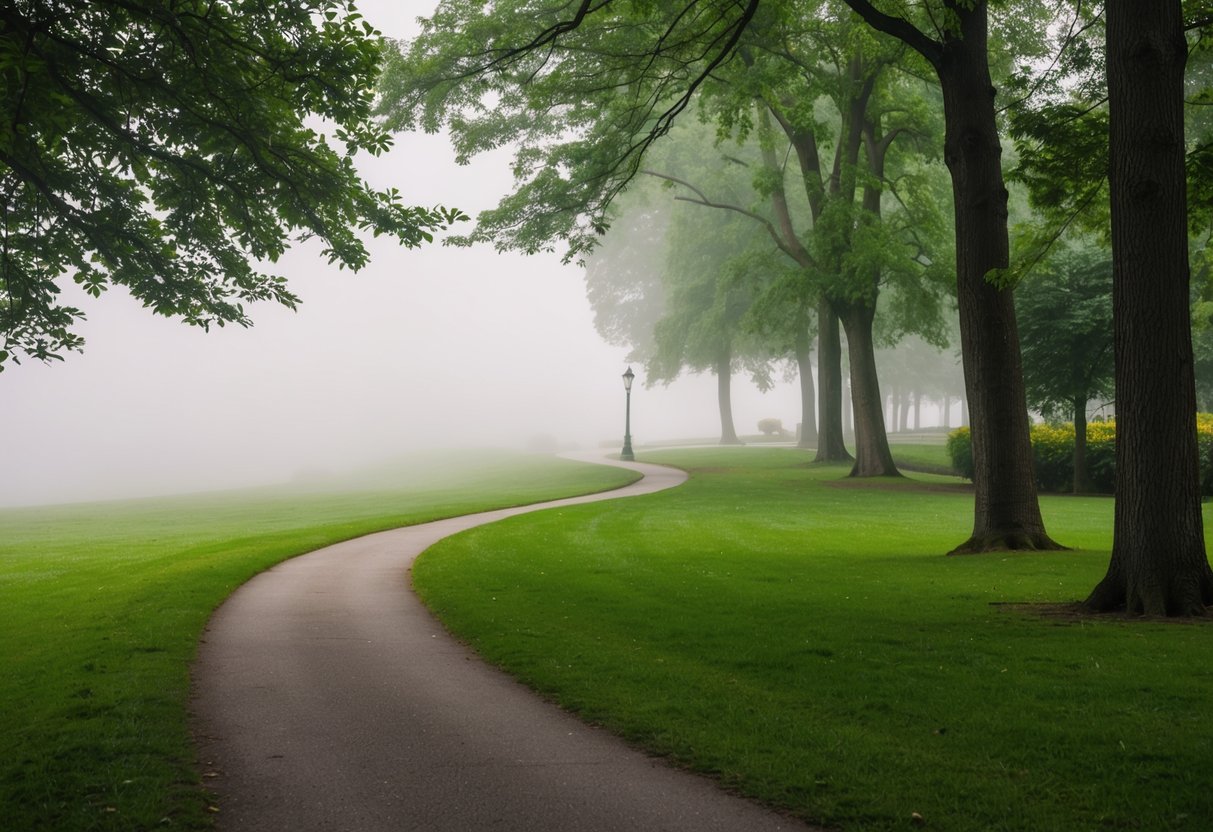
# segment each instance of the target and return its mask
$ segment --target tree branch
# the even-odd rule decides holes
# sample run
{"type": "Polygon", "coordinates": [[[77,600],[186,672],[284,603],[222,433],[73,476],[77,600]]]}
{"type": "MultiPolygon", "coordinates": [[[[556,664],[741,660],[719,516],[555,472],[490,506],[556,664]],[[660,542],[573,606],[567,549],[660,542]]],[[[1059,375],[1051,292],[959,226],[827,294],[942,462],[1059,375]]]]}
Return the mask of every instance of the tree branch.
{"type": "Polygon", "coordinates": [[[702,191],[689,182],[674,176],[646,169],[642,173],[682,186],[694,193],[696,197],[676,196],[674,200],[688,202],[706,207],[735,212],[762,224],[778,248],[802,266],[812,266],[812,257],[795,238],[790,244],[782,238],[775,226],[771,221],[754,212],[732,204],[716,202],[707,197],[702,191]]]}
{"type": "Polygon", "coordinates": [[[896,38],[919,53],[930,63],[938,69],[942,54],[942,44],[928,37],[920,30],[904,18],[892,16],[878,10],[867,0],[843,0],[847,5],[866,22],[875,29],[896,38]]]}

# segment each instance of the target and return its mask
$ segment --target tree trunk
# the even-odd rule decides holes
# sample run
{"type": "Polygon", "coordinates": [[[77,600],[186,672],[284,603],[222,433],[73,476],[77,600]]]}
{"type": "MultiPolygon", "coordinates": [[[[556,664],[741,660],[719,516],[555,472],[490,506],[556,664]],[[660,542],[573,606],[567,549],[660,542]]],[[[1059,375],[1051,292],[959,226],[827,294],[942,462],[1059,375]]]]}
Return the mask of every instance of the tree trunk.
{"type": "Polygon", "coordinates": [[[876,308],[860,303],[839,306],[840,317],[846,334],[849,353],[850,377],[855,428],[855,461],[849,476],[855,477],[900,476],[891,456],[882,410],[882,398],[877,377],[872,327],[876,308]]]}
{"type": "Polygon", "coordinates": [[[731,355],[726,355],[717,361],[715,372],[718,380],[718,400],[721,424],[721,445],[743,445],[736,434],[731,406],[731,355]]]}
{"type": "Polygon", "coordinates": [[[1007,193],[1001,171],[1001,155],[988,62],[986,3],[978,0],[970,10],[960,5],[953,10],[961,27],[961,37],[945,41],[937,66],[945,105],[945,159],[952,177],[955,208],[958,296],[965,385],[971,421],[971,438],[974,466],[975,504],[973,534],[952,553],[966,553],[1010,549],[1060,549],[1047,535],[1039,509],[1029,436],[1029,426],[1012,292],[989,283],[987,274],[1008,267],[1007,193]]]}
{"type": "Polygon", "coordinates": [[[1073,494],[1091,493],[1094,489],[1091,484],[1087,459],[1087,421],[1086,408],[1087,402],[1085,396],[1076,397],[1073,403],[1073,417],[1075,433],[1075,440],[1073,458],[1073,494]]]}
{"type": "Polygon", "coordinates": [[[796,335],[795,344],[796,357],[799,373],[802,413],[801,429],[798,444],[799,448],[812,448],[816,446],[818,437],[816,414],[816,395],[812,371],[811,350],[811,342],[808,328],[807,325],[800,327],[796,335]]]}
{"type": "Polygon", "coordinates": [[[815,462],[828,462],[849,461],[853,459],[844,445],[842,423],[842,399],[841,346],[838,315],[829,301],[823,298],[818,303],[819,327],[819,344],[818,353],[819,371],[818,378],[820,411],[818,423],[818,441],[815,462]]]}
{"type": "Polygon", "coordinates": [[[951,426],[951,395],[945,394],[943,398],[942,410],[943,418],[943,427],[950,430],[951,426]]]}
{"type": "Polygon", "coordinates": [[[899,419],[897,430],[898,433],[903,433],[908,431],[908,423],[910,408],[910,395],[907,391],[899,390],[898,394],[900,405],[899,419]]]}
{"type": "Polygon", "coordinates": [[[1151,615],[1199,615],[1213,600],[1213,579],[1205,549],[1200,501],[1190,320],[1183,107],[1183,86],[1186,49],[1180,0],[1110,0],[1106,5],[1107,70],[1109,93],[1115,371],[1117,422],[1116,464],[1117,472],[1113,551],[1107,573],[1085,602],[1095,610],[1125,609],[1151,615]]]}
{"type": "Polygon", "coordinates": [[[915,390],[913,395],[914,429],[919,432],[922,430],[921,419],[921,390],[915,390]]]}

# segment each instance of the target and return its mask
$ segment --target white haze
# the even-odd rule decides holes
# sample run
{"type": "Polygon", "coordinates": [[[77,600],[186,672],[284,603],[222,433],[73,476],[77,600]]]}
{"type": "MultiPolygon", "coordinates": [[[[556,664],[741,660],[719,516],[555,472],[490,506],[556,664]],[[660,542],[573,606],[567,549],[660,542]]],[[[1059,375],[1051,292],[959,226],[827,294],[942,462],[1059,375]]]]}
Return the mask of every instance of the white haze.
{"type": "MultiPolygon", "coordinates": [[[[265,304],[253,309],[254,328],[227,327],[206,332],[151,314],[117,289],[100,299],[66,297],[89,315],[79,328],[87,341],[85,352],[48,365],[29,360],[0,373],[5,440],[0,458],[0,504],[10,505],[161,494],[276,482],[319,472],[340,473],[417,450],[452,447],[597,447],[623,440],[625,350],[604,344],[595,331],[580,268],[562,265],[556,255],[530,257],[433,245],[411,251],[381,240],[371,242],[372,263],[357,275],[329,266],[314,245],[297,246],[278,265],[304,303],[298,313],[265,304]]],[[[510,187],[507,155],[497,153],[460,168],[441,136],[400,136],[392,153],[364,164],[364,173],[376,187],[397,186],[414,204],[458,206],[474,216],[510,187]]],[[[713,376],[683,378],[667,388],[645,389],[642,374],[631,395],[635,442],[720,435],[713,376]]],[[[762,395],[741,377],[734,380],[734,414],[739,433],[755,433],[760,418],[776,417],[792,428],[800,417],[795,383],[762,395]]],[[[363,13],[388,35],[411,33],[411,17],[386,0],[362,4],[363,13]]]]}

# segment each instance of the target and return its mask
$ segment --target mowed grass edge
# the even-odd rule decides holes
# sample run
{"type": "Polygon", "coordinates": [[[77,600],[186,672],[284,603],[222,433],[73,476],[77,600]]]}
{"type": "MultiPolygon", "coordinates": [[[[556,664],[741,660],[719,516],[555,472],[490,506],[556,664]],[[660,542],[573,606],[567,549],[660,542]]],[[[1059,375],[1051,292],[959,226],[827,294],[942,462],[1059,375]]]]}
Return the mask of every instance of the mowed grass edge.
{"type": "Polygon", "coordinates": [[[631,471],[549,458],[493,453],[429,458],[423,471],[397,477],[391,470],[379,472],[375,490],[324,491],[324,486],[284,491],[263,490],[149,500],[0,511],[0,748],[0,828],[16,831],[199,829],[211,827],[210,807],[200,786],[187,723],[188,669],[207,618],[229,593],[253,575],[289,557],[360,535],[441,518],[619,487],[637,478],[631,471]]]}
{"type": "Polygon", "coordinates": [[[546,696],[648,750],[719,778],[724,784],[810,820],[847,830],[937,829],[942,830],[1205,830],[1213,811],[1213,723],[1206,717],[1213,688],[1213,626],[1201,624],[1045,617],[1012,605],[1073,602],[1085,596],[1107,567],[1113,503],[1109,498],[1044,497],[1041,505],[1051,534],[1073,551],[943,557],[971,528],[972,493],[952,479],[921,475],[902,481],[846,481],[847,468],[813,466],[804,451],[748,448],[643,454],[643,460],[685,466],[693,478],[679,489],[644,498],[541,512],[463,533],[428,550],[414,567],[414,586],[457,636],[546,696]]]}

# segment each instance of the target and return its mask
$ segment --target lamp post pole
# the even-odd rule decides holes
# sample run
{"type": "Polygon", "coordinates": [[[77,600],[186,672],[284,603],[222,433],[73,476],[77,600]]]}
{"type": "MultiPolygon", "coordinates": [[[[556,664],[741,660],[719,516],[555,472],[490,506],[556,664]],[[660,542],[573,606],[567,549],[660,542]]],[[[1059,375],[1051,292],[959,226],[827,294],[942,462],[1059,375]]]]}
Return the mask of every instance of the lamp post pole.
{"type": "Polygon", "coordinates": [[[629,366],[627,370],[622,376],[626,394],[625,419],[625,432],[623,448],[619,459],[631,461],[635,459],[631,443],[630,426],[630,395],[634,374],[629,366]]]}

